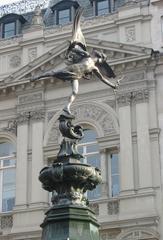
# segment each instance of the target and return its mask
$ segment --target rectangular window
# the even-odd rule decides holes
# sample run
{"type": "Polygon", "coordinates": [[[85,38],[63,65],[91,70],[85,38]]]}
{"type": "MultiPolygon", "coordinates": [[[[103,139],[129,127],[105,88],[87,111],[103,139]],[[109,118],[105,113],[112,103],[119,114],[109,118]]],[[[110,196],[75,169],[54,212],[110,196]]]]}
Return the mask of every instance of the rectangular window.
{"type": "Polygon", "coordinates": [[[109,11],[109,0],[99,0],[98,2],[97,0],[96,11],[96,15],[100,16],[101,15],[107,14],[109,11]]]}
{"type": "Polygon", "coordinates": [[[59,25],[63,25],[70,22],[71,20],[71,13],[70,9],[67,9],[63,10],[59,10],[58,13],[58,23],[59,25]]]}
{"type": "Polygon", "coordinates": [[[4,23],[3,32],[3,37],[6,38],[12,37],[16,35],[16,26],[15,22],[10,22],[12,23],[4,23]]]}
{"type": "Polygon", "coordinates": [[[2,143],[4,142],[0,143],[0,212],[7,212],[12,211],[13,208],[15,204],[15,196],[16,180],[16,176],[15,167],[16,163],[15,154],[15,150],[14,146],[10,143],[2,143]]]}
{"type": "Polygon", "coordinates": [[[112,184],[111,189],[111,193],[112,197],[118,196],[120,191],[119,176],[119,161],[118,154],[111,154],[111,186],[112,184]]]}

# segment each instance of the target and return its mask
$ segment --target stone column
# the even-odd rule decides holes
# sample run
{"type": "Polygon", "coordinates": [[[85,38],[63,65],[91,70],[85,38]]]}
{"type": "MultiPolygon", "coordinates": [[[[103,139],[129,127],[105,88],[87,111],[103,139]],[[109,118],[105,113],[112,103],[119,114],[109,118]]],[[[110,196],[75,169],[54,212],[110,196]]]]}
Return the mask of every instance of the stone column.
{"type": "Polygon", "coordinates": [[[28,161],[28,127],[29,113],[24,112],[24,113],[19,115],[17,119],[17,155],[16,174],[16,208],[25,208],[27,203],[27,171],[28,165],[27,167],[28,161]]]}
{"type": "Polygon", "coordinates": [[[119,96],[118,100],[119,110],[119,114],[120,134],[120,177],[121,191],[121,195],[127,195],[133,192],[134,188],[134,178],[133,157],[132,141],[131,122],[131,111],[130,107],[131,97],[131,93],[119,96]]]}
{"type": "Polygon", "coordinates": [[[31,188],[31,205],[37,205],[42,204],[46,202],[47,204],[47,193],[44,191],[43,190],[39,181],[38,178],[40,170],[44,167],[43,152],[43,135],[44,119],[45,115],[44,111],[40,110],[33,112],[30,113],[30,117],[32,128],[32,178],[31,183],[32,181],[31,188]]]}
{"type": "Polygon", "coordinates": [[[149,128],[149,124],[148,117],[149,119],[148,104],[148,90],[141,90],[133,93],[134,101],[136,105],[136,114],[137,132],[137,136],[138,154],[138,158],[139,178],[139,190],[152,187],[152,173],[151,162],[150,143],[149,128]]]}

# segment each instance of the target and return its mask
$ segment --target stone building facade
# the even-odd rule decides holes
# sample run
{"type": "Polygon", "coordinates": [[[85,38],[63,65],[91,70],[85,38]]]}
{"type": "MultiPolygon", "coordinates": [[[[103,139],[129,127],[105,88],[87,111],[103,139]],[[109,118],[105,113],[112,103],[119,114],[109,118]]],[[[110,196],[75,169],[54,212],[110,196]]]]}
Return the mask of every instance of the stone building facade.
{"type": "Polygon", "coordinates": [[[64,55],[71,37],[72,21],[77,7],[81,5],[85,7],[82,27],[90,53],[94,49],[102,51],[108,56],[108,62],[112,67],[118,77],[124,76],[120,86],[116,93],[94,77],[90,80],[83,79],[80,83],[80,91],[76,101],[73,105],[72,110],[76,117],[76,123],[81,124],[86,132],[86,139],[80,143],[80,149],[85,156],[86,161],[100,167],[102,172],[103,182],[99,188],[92,193],[88,193],[91,208],[94,210],[101,225],[100,230],[102,240],[115,239],[163,239],[163,194],[162,190],[163,178],[163,84],[163,2],[159,0],[126,1],[118,0],[92,0],[68,1],[50,0],[49,8],[41,10],[38,6],[33,13],[17,14],[7,14],[0,18],[1,29],[0,50],[0,239],[7,240],[40,240],[41,230],[39,226],[43,222],[45,212],[48,208],[50,203],[50,195],[42,189],[38,177],[39,171],[46,165],[55,161],[61,138],[58,131],[58,117],[70,93],[70,84],[51,78],[35,82],[29,82],[32,76],[53,68],[58,69],[62,68],[64,64],[64,55]]]}

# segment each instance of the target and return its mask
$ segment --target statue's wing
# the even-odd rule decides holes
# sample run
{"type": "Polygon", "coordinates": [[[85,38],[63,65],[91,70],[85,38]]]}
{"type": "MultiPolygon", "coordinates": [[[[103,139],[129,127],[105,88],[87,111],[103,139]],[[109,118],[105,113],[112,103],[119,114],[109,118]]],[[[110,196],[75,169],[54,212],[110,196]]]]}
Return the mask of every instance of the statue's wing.
{"type": "Polygon", "coordinates": [[[101,63],[98,63],[97,61],[96,66],[96,68],[97,66],[99,70],[104,77],[109,78],[115,78],[116,76],[112,69],[106,61],[105,61],[101,63]]]}
{"type": "Polygon", "coordinates": [[[84,36],[81,29],[80,22],[81,16],[83,12],[83,8],[79,7],[76,12],[76,13],[73,24],[72,33],[72,39],[70,43],[70,45],[68,49],[68,52],[72,50],[71,49],[77,46],[81,48],[82,50],[86,51],[86,44],[84,36]]]}

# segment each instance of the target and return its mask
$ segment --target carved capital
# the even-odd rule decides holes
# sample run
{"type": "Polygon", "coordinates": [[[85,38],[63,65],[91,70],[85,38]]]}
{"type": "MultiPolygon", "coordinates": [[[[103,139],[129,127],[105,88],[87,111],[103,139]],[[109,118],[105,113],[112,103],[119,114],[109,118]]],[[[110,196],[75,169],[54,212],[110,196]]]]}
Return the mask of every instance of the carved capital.
{"type": "Polygon", "coordinates": [[[28,122],[30,117],[30,113],[28,112],[22,112],[24,113],[19,113],[18,117],[17,115],[17,121],[16,119],[17,124],[20,124],[18,125],[23,124],[29,123],[28,122]]]}
{"type": "Polygon", "coordinates": [[[117,100],[119,107],[121,107],[125,106],[130,105],[131,101],[131,93],[126,93],[122,95],[119,95],[117,99],[117,100]]]}
{"type": "Polygon", "coordinates": [[[147,89],[145,90],[139,90],[132,93],[133,101],[133,103],[137,104],[136,103],[148,102],[149,98],[149,93],[147,89]]]}
{"type": "Polygon", "coordinates": [[[30,119],[34,121],[41,121],[45,119],[45,111],[43,110],[38,110],[36,111],[31,111],[30,114],[30,119]]]}

